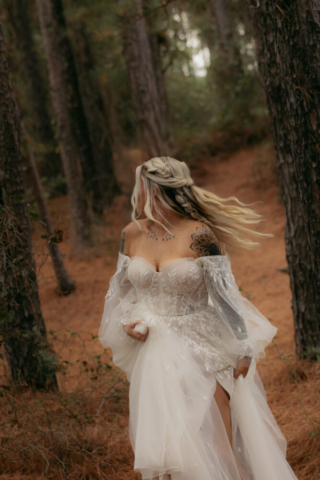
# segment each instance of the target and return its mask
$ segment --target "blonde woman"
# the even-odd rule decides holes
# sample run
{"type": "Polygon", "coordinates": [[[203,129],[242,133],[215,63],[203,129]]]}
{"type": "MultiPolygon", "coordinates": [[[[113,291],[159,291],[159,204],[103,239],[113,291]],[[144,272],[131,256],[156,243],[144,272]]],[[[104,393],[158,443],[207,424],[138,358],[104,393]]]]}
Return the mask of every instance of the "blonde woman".
{"type": "Polygon", "coordinates": [[[264,349],[271,341],[277,330],[239,291],[232,274],[229,259],[225,252],[225,245],[252,249],[260,245],[257,241],[248,240],[248,236],[259,239],[267,235],[249,229],[260,221],[260,216],[234,198],[223,199],[194,185],[186,164],[170,157],[155,157],[137,167],[135,185],[132,196],[132,222],[122,232],[117,271],[111,279],[99,333],[101,344],[113,350],[113,363],[125,372],[130,382],[130,438],[135,456],[134,469],[140,472],[143,479],[174,480],[291,480],[296,478],[286,459],[286,442],[268,407],[263,388],[256,369],[256,361],[265,355],[264,349]]]}

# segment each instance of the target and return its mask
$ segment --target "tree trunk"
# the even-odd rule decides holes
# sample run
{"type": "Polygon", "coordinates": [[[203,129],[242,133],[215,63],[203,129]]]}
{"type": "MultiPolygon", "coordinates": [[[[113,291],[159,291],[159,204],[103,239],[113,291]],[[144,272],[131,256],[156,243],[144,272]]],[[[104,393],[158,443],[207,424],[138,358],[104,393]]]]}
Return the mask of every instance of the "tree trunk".
{"type": "Polygon", "coordinates": [[[233,37],[232,24],[229,10],[227,2],[224,0],[210,0],[210,6],[212,11],[215,17],[216,23],[218,28],[222,46],[224,50],[228,51],[232,50],[233,46],[233,37]]]}
{"type": "Polygon", "coordinates": [[[51,120],[48,108],[48,97],[44,80],[41,74],[41,70],[36,49],[34,44],[30,22],[28,5],[26,1],[22,2],[18,0],[5,0],[6,7],[9,14],[9,18],[14,30],[20,55],[21,65],[25,80],[27,85],[30,103],[30,109],[32,116],[34,130],[37,140],[42,144],[42,148],[45,153],[42,155],[41,170],[42,175],[50,178],[62,172],[62,166],[60,156],[55,152],[57,145],[51,125],[51,120]]]}
{"type": "Polygon", "coordinates": [[[241,55],[238,47],[235,41],[230,13],[228,5],[228,0],[210,0],[210,8],[216,23],[219,36],[219,40],[218,57],[212,66],[214,74],[217,91],[217,100],[222,108],[229,109],[231,104],[236,100],[237,88],[239,81],[243,75],[243,71],[241,55]]]}
{"type": "Polygon", "coordinates": [[[75,59],[77,70],[81,97],[88,126],[93,153],[100,189],[102,195],[104,206],[109,207],[113,200],[115,194],[119,193],[114,173],[113,162],[113,155],[110,138],[111,134],[109,130],[108,120],[104,108],[103,100],[101,95],[99,82],[94,79],[94,62],[85,25],[81,23],[76,26],[74,34],[75,40],[74,44],[75,48],[75,59]]]}
{"type": "Polygon", "coordinates": [[[121,127],[116,109],[116,103],[117,101],[114,96],[112,91],[111,91],[107,82],[104,82],[100,91],[102,100],[103,102],[104,110],[107,114],[109,130],[108,131],[110,135],[109,140],[113,152],[118,152],[122,150],[125,143],[125,136],[122,127],[121,127]]]}
{"type": "Polygon", "coordinates": [[[214,22],[212,22],[212,17],[214,13],[212,8],[206,8],[202,13],[200,19],[201,23],[201,27],[199,30],[199,35],[201,39],[203,44],[208,48],[210,55],[210,61],[209,70],[214,64],[216,47],[217,45],[216,32],[217,28],[214,22]]]}
{"type": "Polygon", "coordinates": [[[57,390],[57,383],[55,375],[55,365],[57,361],[52,350],[47,341],[45,327],[41,311],[28,214],[24,188],[21,153],[19,142],[15,103],[9,80],[7,57],[2,25],[0,22],[0,199],[1,209],[0,213],[1,256],[1,317],[0,328],[4,343],[4,350],[9,367],[9,372],[12,382],[19,386],[27,385],[37,388],[49,387],[57,390]]]}
{"type": "Polygon", "coordinates": [[[221,49],[225,58],[229,64],[233,64],[234,68],[234,72],[238,77],[242,75],[242,63],[240,53],[234,39],[232,22],[228,4],[228,0],[211,0],[210,3],[211,9],[214,15],[219,33],[220,39],[220,43],[221,49]]]}
{"type": "Polygon", "coordinates": [[[153,67],[151,51],[147,30],[146,22],[142,10],[142,0],[135,0],[136,9],[135,14],[123,16],[125,26],[124,37],[124,54],[127,65],[133,102],[135,109],[140,132],[145,147],[150,157],[168,155],[168,147],[165,138],[165,128],[162,119],[160,104],[155,73],[153,67]]]}
{"type": "Polygon", "coordinates": [[[79,89],[78,82],[70,41],[68,37],[61,0],[37,0],[38,11],[48,66],[52,100],[58,125],[59,146],[65,171],[70,199],[72,214],[76,235],[76,242],[78,246],[90,245],[90,233],[86,191],[93,203],[93,207],[98,213],[102,210],[100,190],[97,175],[95,171],[88,130],[83,110],[79,89]],[[80,164],[82,168],[82,176],[80,170],[80,164]]]}
{"type": "Polygon", "coordinates": [[[162,118],[163,130],[166,135],[166,122],[168,111],[168,103],[164,80],[160,48],[161,38],[160,34],[156,32],[151,32],[149,36],[152,57],[152,61],[155,74],[156,81],[158,93],[160,104],[160,110],[162,118]]]}
{"type": "MultiPolygon", "coordinates": [[[[46,224],[48,250],[51,258],[58,285],[58,292],[64,295],[67,295],[75,290],[75,284],[70,281],[66,270],[63,263],[62,257],[57,244],[62,240],[60,236],[63,233],[55,230],[53,226],[43,190],[35,158],[31,148],[28,148],[28,162],[30,170],[33,187],[33,191],[39,208],[41,220],[46,224]]],[[[21,134],[27,138],[27,133],[25,125],[21,117],[20,119],[21,134]]]]}
{"type": "Polygon", "coordinates": [[[253,24],[259,68],[265,90],[274,133],[277,161],[287,218],[286,233],[286,248],[293,299],[292,303],[295,327],[296,351],[301,356],[316,357],[320,349],[320,233],[319,229],[320,207],[320,166],[319,162],[320,142],[320,50],[319,37],[320,33],[319,0],[295,2],[290,3],[282,1],[275,3],[262,0],[258,3],[254,0],[247,0],[253,24]]]}

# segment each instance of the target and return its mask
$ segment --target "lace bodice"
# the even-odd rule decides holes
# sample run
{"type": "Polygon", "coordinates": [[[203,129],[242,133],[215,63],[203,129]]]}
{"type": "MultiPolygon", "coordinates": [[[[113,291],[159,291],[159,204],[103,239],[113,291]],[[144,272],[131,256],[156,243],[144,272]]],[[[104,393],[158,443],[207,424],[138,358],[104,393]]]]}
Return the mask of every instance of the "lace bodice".
{"type": "Polygon", "coordinates": [[[138,301],[145,304],[154,314],[164,316],[179,316],[194,313],[199,310],[202,310],[208,306],[208,293],[205,286],[204,273],[201,265],[197,260],[192,257],[176,260],[168,263],[158,272],[155,267],[144,259],[136,256],[132,258],[128,270],[128,279],[135,288],[137,293],[138,301]]]}
{"type": "Polygon", "coordinates": [[[106,296],[103,316],[98,338],[105,347],[109,346],[115,351],[121,343],[138,342],[124,333],[123,325],[139,319],[150,329],[150,335],[159,335],[163,327],[175,332],[181,336],[197,356],[202,359],[206,371],[218,370],[230,365],[235,365],[240,358],[247,355],[259,358],[265,356],[264,347],[268,345],[275,334],[276,330],[262,314],[240,293],[231,270],[230,260],[227,256],[221,255],[208,256],[196,258],[188,257],[175,260],[168,263],[158,271],[152,264],[142,257],[129,257],[119,253],[117,271],[110,281],[110,287],[106,296]]]}
{"type": "Polygon", "coordinates": [[[158,270],[144,258],[119,255],[117,269],[110,282],[98,337],[103,346],[112,348],[113,363],[127,374],[130,385],[130,437],[135,453],[135,467],[145,479],[162,478],[167,472],[174,478],[210,480],[211,478],[241,480],[236,464],[223,463],[224,459],[234,459],[232,452],[226,453],[230,445],[214,395],[217,381],[229,393],[233,410],[232,422],[234,451],[238,452],[239,464],[255,479],[262,479],[261,471],[265,472],[264,479],[294,480],[285,463],[280,461],[280,448],[285,454],[285,444],[265,402],[263,391],[258,391],[256,383],[255,359],[264,356],[264,349],[271,341],[277,330],[239,291],[232,273],[229,257],[222,255],[212,255],[196,258],[190,257],[173,260],[158,270]],[[139,319],[142,323],[138,327],[149,328],[149,333],[144,343],[127,335],[125,325],[139,319]],[[234,381],[234,371],[241,357],[246,355],[254,356],[247,377],[234,381]]]}

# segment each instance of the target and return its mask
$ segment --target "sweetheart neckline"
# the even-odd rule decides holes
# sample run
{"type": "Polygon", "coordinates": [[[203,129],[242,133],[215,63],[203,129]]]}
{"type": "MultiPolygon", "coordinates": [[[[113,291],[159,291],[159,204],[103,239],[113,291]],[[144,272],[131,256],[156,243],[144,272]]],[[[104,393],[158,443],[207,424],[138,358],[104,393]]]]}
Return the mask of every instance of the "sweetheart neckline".
{"type": "Polygon", "coordinates": [[[132,259],[137,258],[143,261],[153,269],[155,273],[160,274],[167,267],[172,264],[182,262],[180,261],[189,260],[187,259],[194,261],[200,260],[206,258],[210,258],[212,257],[216,259],[217,258],[223,258],[228,259],[228,255],[213,255],[197,257],[198,258],[192,257],[184,257],[178,258],[166,263],[162,268],[158,271],[155,266],[148,261],[148,260],[143,257],[135,255],[131,257],[129,255],[118,252],[120,256],[121,256],[125,257],[131,261],[132,259]]]}
{"type": "Polygon", "coordinates": [[[158,270],[157,269],[153,264],[143,257],[135,255],[131,257],[127,256],[130,260],[137,258],[143,261],[144,262],[154,270],[154,272],[160,274],[164,269],[173,264],[183,262],[181,261],[190,260],[195,261],[202,257],[200,257],[194,258],[196,257],[182,257],[175,259],[172,260],[168,262],[158,270]]]}

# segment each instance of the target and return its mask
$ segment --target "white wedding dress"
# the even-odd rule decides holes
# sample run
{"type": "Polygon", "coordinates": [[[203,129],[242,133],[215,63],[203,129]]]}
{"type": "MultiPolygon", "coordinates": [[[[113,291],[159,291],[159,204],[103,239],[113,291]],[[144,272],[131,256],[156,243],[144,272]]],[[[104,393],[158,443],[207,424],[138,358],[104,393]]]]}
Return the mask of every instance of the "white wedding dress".
{"type": "Polygon", "coordinates": [[[126,372],[130,385],[129,401],[130,415],[129,433],[135,456],[134,469],[140,472],[143,479],[200,480],[290,480],[297,479],[286,460],[286,442],[267,404],[263,387],[256,370],[256,360],[266,355],[264,350],[278,330],[239,292],[232,273],[229,258],[223,255],[178,259],[166,264],[159,273],[155,267],[142,257],[129,257],[120,253],[116,272],[111,279],[99,333],[99,338],[103,346],[112,348],[114,364],[126,372]],[[233,451],[229,443],[225,427],[214,397],[217,381],[230,394],[233,451]],[[136,329],[149,326],[149,334],[145,342],[136,340],[124,333],[123,326],[137,319],[143,321],[136,329]],[[244,356],[253,356],[247,377],[234,380],[233,373],[238,361],[244,356]]]}

